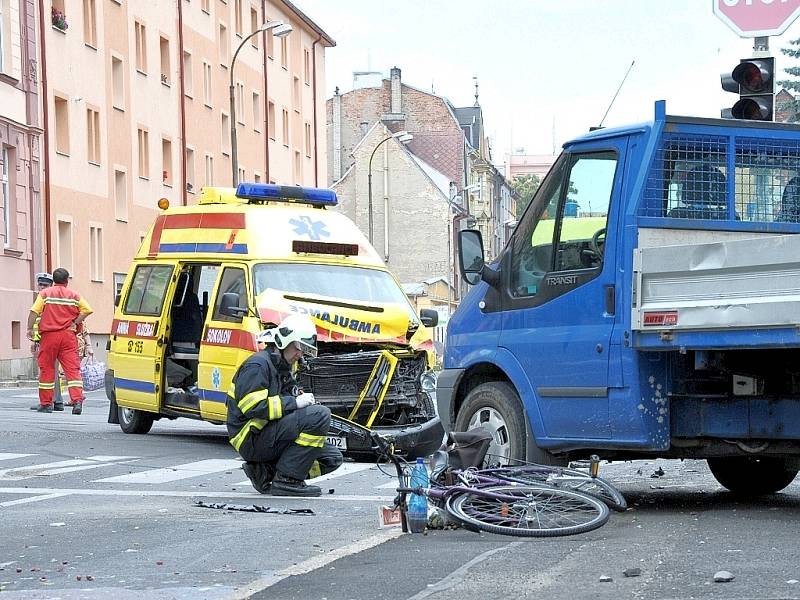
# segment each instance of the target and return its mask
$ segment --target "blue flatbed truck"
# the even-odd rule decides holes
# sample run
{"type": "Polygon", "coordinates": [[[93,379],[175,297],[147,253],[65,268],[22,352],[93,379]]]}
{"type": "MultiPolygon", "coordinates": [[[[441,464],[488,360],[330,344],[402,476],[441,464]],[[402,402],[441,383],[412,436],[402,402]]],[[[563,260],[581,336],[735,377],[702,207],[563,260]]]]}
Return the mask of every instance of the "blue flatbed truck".
{"type": "Polygon", "coordinates": [[[800,126],[780,123],[670,116],[660,100],[651,123],[596,130],[566,144],[502,252],[486,265],[480,232],[469,230],[459,232],[459,260],[463,277],[473,286],[448,323],[444,368],[437,380],[437,409],[446,429],[465,430],[481,424],[493,433],[492,454],[553,464],[593,454],[616,460],[658,457],[706,459],[715,478],[733,492],[756,495],[775,492],[789,485],[800,468],[800,234],[800,126]]]}

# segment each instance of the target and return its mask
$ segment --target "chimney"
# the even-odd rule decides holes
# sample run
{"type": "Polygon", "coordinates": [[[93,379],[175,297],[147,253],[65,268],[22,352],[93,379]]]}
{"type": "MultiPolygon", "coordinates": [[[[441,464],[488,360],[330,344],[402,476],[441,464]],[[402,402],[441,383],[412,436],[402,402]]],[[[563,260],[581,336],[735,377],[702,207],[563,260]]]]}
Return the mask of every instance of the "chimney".
{"type": "MultiPolygon", "coordinates": [[[[405,121],[405,116],[402,111],[402,95],[401,72],[400,68],[394,67],[390,69],[390,111],[382,116],[382,120],[389,125],[392,121],[402,128],[402,122],[405,121]]],[[[391,126],[390,129],[394,130],[391,126]]]]}
{"type": "Polygon", "coordinates": [[[401,103],[402,98],[401,83],[401,70],[394,66],[390,71],[391,95],[390,113],[395,114],[399,114],[402,112],[401,103]]]}

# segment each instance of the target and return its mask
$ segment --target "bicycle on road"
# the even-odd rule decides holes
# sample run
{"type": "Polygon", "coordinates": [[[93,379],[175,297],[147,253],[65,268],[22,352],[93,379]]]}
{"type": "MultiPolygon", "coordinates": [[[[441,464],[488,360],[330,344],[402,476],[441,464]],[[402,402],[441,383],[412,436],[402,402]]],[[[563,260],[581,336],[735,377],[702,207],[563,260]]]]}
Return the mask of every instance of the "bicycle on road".
{"type": "Polygon", "coordinates": [[[476,469],[452,470],[451,473],[457,483],[451,484],[441,483],[444,471],[439,472],[434,466],[430,488],[411,487],[409,483],[410,475],[408,464],[395,454],[392,441],[372,431],[371,438],[378,454],[394,464],[399,484],[395,504],[401,511],[403,531],[407,531],[406,511],[408,494],[423,494],[437,507],[445,510],[449,517],[468,529],[521,537],[548,537],[569,535],[588,532],[605,524],[609,517],[609,508],[604,502],[589,494],[540,482],[522,483],[502,478],[503,468],[498,467],[485,472],[476,469]]]}

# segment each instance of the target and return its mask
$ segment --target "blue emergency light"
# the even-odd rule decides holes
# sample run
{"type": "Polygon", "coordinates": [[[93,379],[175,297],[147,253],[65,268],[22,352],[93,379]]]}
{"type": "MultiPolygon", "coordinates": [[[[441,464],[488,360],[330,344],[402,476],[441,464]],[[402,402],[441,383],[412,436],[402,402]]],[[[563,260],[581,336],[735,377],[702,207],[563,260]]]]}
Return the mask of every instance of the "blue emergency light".
{"type": "Polygon", "coordinates": [[[322,188],[295,186],[287,186],[275,184],[255,183],[239,183],[236,192],[237,197],[255,201],[271,201],[294,202],[309,204],[315,206],[336,206],[338,202],[335,190],[322,188]]]}

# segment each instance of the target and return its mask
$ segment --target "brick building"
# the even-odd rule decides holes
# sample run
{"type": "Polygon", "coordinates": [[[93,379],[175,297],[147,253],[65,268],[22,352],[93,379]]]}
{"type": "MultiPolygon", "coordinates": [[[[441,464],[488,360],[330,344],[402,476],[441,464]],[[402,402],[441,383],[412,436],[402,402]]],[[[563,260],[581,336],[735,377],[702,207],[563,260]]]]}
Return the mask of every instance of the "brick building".
{"type": "MultiPolygon", "coordinates": [[[[410,169],[408,178],[393,177],[389,209],[407,217],[421,210],[429,210],[428,219],[391,219],[399,230],[393,234],[393,239],[403,239],[404,243],[388,254],[390,267],[408,284],[436,277],[451,281],[457,291],[460,287],[454,264],[455,233],[467,225],[480,227],[487,241],[490,258],[504,241],[506,234],[499,216],[501,204],[494,197],[501,188],[496,176],[502,177],[492,165],[479,104],[467,108],[456,108],[447,99],[403,83],[400,68],[391,68],[389,79],[378,78],[374,72],[355,73],[353,90],[342,94],[338,91],[327,102],[327,126],[329,183],[341,191],[343,206],[363,207],[367,201],[368,185],[352,185],[352,179],[360,181],[360,173],[367,179],[372,149],[385,137],[405,130],[414,137],[403,149],[395,140],[387,144],[397,153],[406,152],[410,161],[397,162],[410,169]],[[419,253],[427,254],[426,260],[418,260],[419,253]],[[432,192],[431,181],[439,193],[432,192]]],[[[373,197],[378,198],[376,171],[377,157],[373,157],[373,197]]],[[[509,187],[504,193],[505,210],[514,199],[509,187]]],[[[356,220],[366,233],[360,213],[355,210],[356,220]]],[[[374,242],[379,251],[382,238],[376,233],[374,242]]]]}

